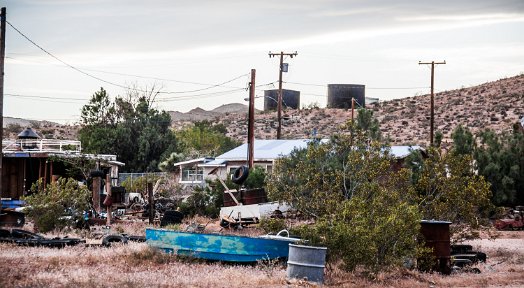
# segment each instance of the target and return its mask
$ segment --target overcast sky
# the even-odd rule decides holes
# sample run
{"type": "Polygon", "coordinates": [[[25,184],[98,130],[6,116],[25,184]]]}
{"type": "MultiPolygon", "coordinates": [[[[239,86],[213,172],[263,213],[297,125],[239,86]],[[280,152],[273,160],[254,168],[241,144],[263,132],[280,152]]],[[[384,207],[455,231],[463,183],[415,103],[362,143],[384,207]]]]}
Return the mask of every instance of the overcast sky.
{"type": "MultiPolygon", "coordinates": [[[[298,56],[284,61],[289,63],[289,72],[284,75],[284,87],[301,91],[301,105],[316,103],[322,108],[326,103],[326,84],[366,84],[366,96],[386,100],[429,93],[430,70],[428,65],[418,65],[419,61],[446,61],[447,65],[437,65],[435,81],[436,92],[476,85],[524,73],[524,0],[431,1],[271,0],[258,1],[240,0],[201,1],[157,0],[0,0],[0,5],[7,8],[7,21],[35,43],[62,61],[74,67],[67,66],[41,50],[7,25],[6,45],[4,116],[69,123],[78,121],[81,108],[100,87],[104,87],[112,97],[127,94],[125,87],[133,86],[142,88],[159,87],[165,93],[158,96],[157,109],[185,112],[197,107],[209,110],[226,103],[243,103],[248,94],[245,90],[251,69],[257,69],[257,95],[263,95],[263,90],[277,88],[278,72],[278,58],[268,58],[268,52],[298,52],[298,56]],[[229,82],[216,88],[212,85],[229,82]]],[[[257,108],[263,109],[263,98],[256,100],[257,108]]]]}

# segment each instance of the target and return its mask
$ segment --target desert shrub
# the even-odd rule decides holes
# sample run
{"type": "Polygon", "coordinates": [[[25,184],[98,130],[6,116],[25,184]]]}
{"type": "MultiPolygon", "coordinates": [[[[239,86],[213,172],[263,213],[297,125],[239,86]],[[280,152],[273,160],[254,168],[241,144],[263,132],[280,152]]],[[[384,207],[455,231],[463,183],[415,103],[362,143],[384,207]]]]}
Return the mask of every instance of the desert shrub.
{"type": "Polygon", "coordinates": [[[296,227],[292,232],[308,240],[309,244],[325,246],[329,248],[329,260],[343,265],[348,270],[355,270],[358,266],[372,271],[376,271],[402,265],[405,258],[414,256],[419,225],[421,217],[415,200],[416,194],[410,183],[410,175],[408,169],[391,170],[392,159],[387,150],[376,142],[369,141],[369,131],[361,131],[358,127],[353,127],[353,147],[348,135],[338,135],[325,144],[310,144],[307,149],[294,151],[289,157],[278,160],[268,182],[268,188],[271,198],[289,203],[304,216],[315,220],[313,224],[296,227]]]}
{"type": "Polygon", "coordinates": [[[28,204],[27,214],[34,222],[39,231],[44,233],[56,229],[62,229],[69,226],[73,226],[78,222],[83,220],[83,212],[89,209],[89,204],[91,192],[85,186],[81,185],[75,180],[71,178],[61,178],[55,182],[47,185],[39,191],[38,187],[44,187],[41,182],[35,183],[31,189],[32,195],[23,198],[28,204]]]}
{"type": "Polygon", "coordinates": [[[195,187],[193,193],[183,202],[180,205],[181,212],[188,216],[192,216],[196,215],[207,216],[213,218],[218,217],[221,207],[223,203],[223,189],[221,185],[217,184],[218,180],[214,181],[208,181],[208,185],[204,188],[200,187],[195,187]]]}
{"type": "Polygon", "coordinates": [[[128,255],[127,258],[131,264],[136,265],[142,265],[151,263],[160,264],[167,264],[172,262],[175,258],[173,255],[165,253],[157,249],[150,247],[145,247],[147,248],[137,251],[135,251],[128,255]]]}
{"type": "Polygon", "coordinates": [[[284,219],[272,218],[261,218],[260,221],[259,227],[263,229],[266,233],[276,233],[284,229],[286,229],[286,224],[284,219]]]}
{"type": "Polygon", "coordinates": [[[243,185],[247,188],[258,188],[265,187],[266,183],[266,174],[265,169],[261,167],[256,166],[254,167],[249,172],[249,173],[248,177],[243,185]]]}

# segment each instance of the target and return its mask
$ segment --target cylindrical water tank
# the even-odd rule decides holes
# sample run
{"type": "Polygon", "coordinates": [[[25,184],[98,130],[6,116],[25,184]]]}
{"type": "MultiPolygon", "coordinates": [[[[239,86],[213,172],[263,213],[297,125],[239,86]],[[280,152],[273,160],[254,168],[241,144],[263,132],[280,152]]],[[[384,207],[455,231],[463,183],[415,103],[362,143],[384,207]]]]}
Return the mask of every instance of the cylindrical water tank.
{"type": "Polygon", "coordinates": [[[356,102],[354,108],[365,107],[365,85],[355,84],[328,84],[328,91],[327,108],[339,108],[346,109],[351,108],[351,99],[354,98],[356,102]]]}
{"type": "MultiPolygon", "coordinates": [[[[282,108],[284,109],[288,108],[293,109],[300,109],[300,91],[284,89],[282,91],[283,96],[282,99],[282,108]]],[[[278,107],[278,95],[279,91],[277,88],[272,90],[264,90],[264,111],[276,110],[278,107]]]]}

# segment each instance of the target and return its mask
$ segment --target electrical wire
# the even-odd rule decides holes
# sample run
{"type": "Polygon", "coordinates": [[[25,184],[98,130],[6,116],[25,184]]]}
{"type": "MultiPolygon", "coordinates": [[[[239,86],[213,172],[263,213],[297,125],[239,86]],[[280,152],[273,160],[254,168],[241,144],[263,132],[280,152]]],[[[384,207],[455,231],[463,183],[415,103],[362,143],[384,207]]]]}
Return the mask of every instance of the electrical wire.
{"type": "Polygon", "coordinates": [[[6,93],[3,95],[9,96],[21,98],[31,98],[42,99],[61,100],[71,100],[75,101],[76,100],[81,101],[85,101],[89,99],[79,98],[64,98],[48,96],[32,95],[14,94],[6,93]]]}
{"type": "MultiPolygon", "coordinates": [[[[74,66],[71,65],[52,54],[42,47],[36,43],[11,24],[8,20],[6,23],[14,29],[14,30],[28,41],[45,53],[56,60],[60,62],[66,66],[70,68],[91,78],[95,79],[104,83],[126,89],[130,89],[132,88],[126,86],[115,83],[98,77],[86,72],[79,69],[74,66]]],[[[144,92],[146,91],[142,91],[140,92],[144,92]]]]}
{"type": "MultiPolygon", "coordinates": [[[[133,90],[141,92],[151,92],[139,88],[126,86],[103,79],[92,74],[84,71],[64,61],[48,51],[39,45],[19,30],[12,24],[8,21],[5,22],[24,38],[36,47],[48,55],[61,63],[66,66],[84,75],[107,84],[122,88],[128,90],[133,90]]],[[[249,75],[249,73],[246,73],[229,80],[223,82],[218,84],[215,84],[205,88],[191,90],[181,91],[159,91],[158,94],[178,94],[198,92],[218,87],[232,82],[238,79],[249,75]]]]}
{"type": "MultiPolygon", "coordinates": [[[[220,86],[226,88],[240,88],[242,87],[230,86],[226,86],[227,83],[215,84],[204,83],[188,81],[177,80],[157,77],[132,74],[123,73],[117,72],[111,72],[102,70],[86,68],[81,68],[84,70],[103,73],[117,75],[122,76],[126,76],[144,79],[149,79],[161,81],[173,82],[177,83],[188,84],[204,86],[220,86]]],[[[242,75],[237,78],[233,80],[235,80],[245,75],[242,75]]],[[[232,82],[232,80],[230,81],[225,81],[228,82],[232,82]]]]}
{"type": "MultiPolygon", "coordinates": [[[[423,86],[420,86],[416,87],[365,87],[366,89],[381,90],[403,90],[418,89],[422,89],[431,88],[429,87],[423,86]]],[[[309,86],[326,87],[329,85],[325,84],[312,84],[308,83],[292,82],[283,81],[284,83],[291,84],[309,86]]],[[[361,89],[358,87],[350,87],[348,88],[361,89]]]]}

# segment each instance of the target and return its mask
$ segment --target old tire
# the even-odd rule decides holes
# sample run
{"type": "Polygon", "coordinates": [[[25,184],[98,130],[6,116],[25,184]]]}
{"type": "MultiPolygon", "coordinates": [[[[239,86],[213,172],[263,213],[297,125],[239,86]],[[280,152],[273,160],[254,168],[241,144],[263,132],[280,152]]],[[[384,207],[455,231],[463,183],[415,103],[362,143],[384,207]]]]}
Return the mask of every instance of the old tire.
{"type": "Polygon", "coordinates": [[[109,236],[105,236],[102,241],[102,245],[106,247],[110,247],[113,243],[116,243],[127,244],[128,239],[125,237],[121,235],[107,235],[109,236]]]}
{"type": "Polygon", "coordinates": [[[232,182],[236,184],[241,185],[244,183],[247,178],[249,174],[249,168],[245,166],[240,166],[235,170],[233,175],[232,176],[232,182]]]}

